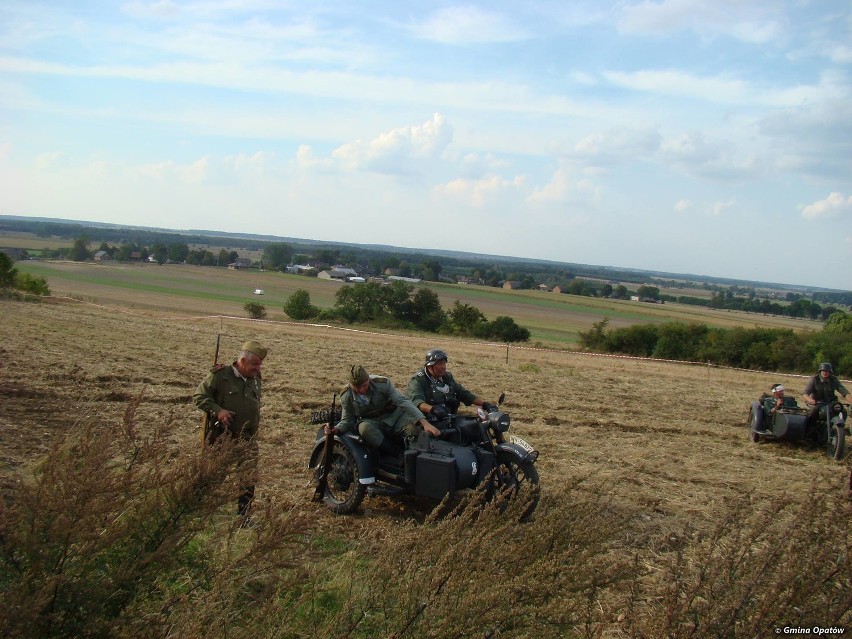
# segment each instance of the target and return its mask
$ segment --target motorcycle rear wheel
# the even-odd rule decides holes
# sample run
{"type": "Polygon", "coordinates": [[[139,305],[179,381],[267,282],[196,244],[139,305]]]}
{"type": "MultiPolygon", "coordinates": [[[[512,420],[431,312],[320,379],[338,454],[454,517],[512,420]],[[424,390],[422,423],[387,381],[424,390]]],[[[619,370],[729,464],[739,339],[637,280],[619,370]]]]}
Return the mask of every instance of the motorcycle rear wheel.
{"type": "Polygon", "coordinates": [[[534,513],[539,501],[539,474],[533,462],[528,461],[519,463],[517,458],[513,455],[502,451],[498,455],[494,478],[494,487],[501,507],[505,508],[509,499],[517,499],[520,494],[521,499],[529,500],[529,503],[520,517],[520,521],[525,521],[534,513]]]}
{"type": "Polygon", "coordinates": [[[360,482],[360,473],[354,458],[348,449],[339,442],[335,442],[332,451],[332,459],[327,481],[327,486],[323,501],[336,514],[350,514],[356,511],[366,494],[366,486],[360,482]]]}
{"type": "Polygon", "coordinates": [[[836,425],[832,425],[832,434],[828,439],[826,446],[826,453],[836,461],[841,461],[845,452],[845,435],[846,435],[844,427],[836,425]]]}

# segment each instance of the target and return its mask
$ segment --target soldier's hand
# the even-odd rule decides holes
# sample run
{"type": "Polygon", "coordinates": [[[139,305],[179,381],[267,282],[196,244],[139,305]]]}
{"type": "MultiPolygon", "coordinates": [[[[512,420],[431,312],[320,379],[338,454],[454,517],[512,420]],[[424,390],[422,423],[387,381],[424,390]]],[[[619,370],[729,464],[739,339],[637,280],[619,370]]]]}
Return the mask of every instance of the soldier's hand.
{"type": "Polygon", "coordinates": [[[335,427],[331,427],[327,424],[325,424],[324,427],[324,434],[327,435],[332,434],[336,434],[339,432],[335,427]]]}
{"type": "Polygon", "coordinates": [[[426,432],[435,437],[440,437],[441,431],[433,425],[428,422],[424,420],[421,423],[421,424],[426,432]]]}
{"type": "Polygon", "coordinates": [[[229,426],[233,417],[236,414],[232,411],[229,411],[225,409],[222,409],[217,412],[216,416],[218,421],[224,425],[229,426]]]}

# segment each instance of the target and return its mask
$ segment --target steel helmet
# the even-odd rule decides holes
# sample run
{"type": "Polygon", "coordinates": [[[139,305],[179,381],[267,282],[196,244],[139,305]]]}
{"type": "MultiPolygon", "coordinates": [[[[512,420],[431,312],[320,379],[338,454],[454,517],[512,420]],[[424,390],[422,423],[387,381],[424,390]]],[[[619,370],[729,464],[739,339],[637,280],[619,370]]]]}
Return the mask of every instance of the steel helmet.
{"type": "Polygon", "coordinates": [[[833,373],[833,368],[831,364],[827,362],[824,362],[819,365],[818,371],[827,371],[831,373],[833,373]]]}
{"type": "Polygon", "coordinates": [[[425,358],[425,366],[430,366],[435,364],[441,361],[447,361],[448,359],[447,353],[445,351],[438,349],[432,349],[427,352],[425,358]]]}

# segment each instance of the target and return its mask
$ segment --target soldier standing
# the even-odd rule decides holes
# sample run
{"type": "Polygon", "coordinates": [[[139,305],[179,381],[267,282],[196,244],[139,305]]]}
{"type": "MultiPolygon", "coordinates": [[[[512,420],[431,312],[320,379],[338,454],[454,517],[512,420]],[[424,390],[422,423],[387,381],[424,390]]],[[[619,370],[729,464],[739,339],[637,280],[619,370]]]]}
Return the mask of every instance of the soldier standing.
{"type": "Polygon", "coordinates": [[[257,466],[257,433],[260,421],[261,367],[268,350],[256,341],[248,341],[243,344],[237,358],[231,365],[216,365],[200,384],[193,397],[194,405],[206,414],[204,438],[205,444],[213,444],[225,435],[248,443],[248,456],[244,461],[248,466],[250,481],[243,488],[238,500],[238,515],[247,519],[254,495],[257,466]]]}

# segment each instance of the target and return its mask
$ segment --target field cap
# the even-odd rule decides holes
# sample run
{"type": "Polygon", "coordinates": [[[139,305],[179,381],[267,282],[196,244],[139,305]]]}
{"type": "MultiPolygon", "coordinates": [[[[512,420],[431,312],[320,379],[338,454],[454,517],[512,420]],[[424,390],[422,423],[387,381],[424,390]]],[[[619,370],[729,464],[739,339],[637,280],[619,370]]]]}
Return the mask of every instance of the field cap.
{"type": "Polygon", "coordinates": [[[264,360],[267,355],[268,350],[264,347],[257,341],[252,340],[244,343],[241,348],[241,351],[250,353],[256,356],[261,360],[264,360]]]}
{"type": "Polygon", "coordinates": [[[355,386],[359,386],[365,383],[369,379],[369,375],[365,368],[361,365],[353,365],[350,370],[350,383],[355,386]]]}

